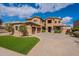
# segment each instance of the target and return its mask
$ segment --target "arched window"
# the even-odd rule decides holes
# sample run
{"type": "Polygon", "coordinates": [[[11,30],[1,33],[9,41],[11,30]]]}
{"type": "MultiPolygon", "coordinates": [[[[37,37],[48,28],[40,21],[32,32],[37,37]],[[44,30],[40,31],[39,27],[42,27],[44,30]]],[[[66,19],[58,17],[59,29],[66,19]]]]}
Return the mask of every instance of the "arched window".
{"type": "Polygon", "coordinates": [[[57,23],[57,21],[54,22],[57,23]]]}
{"type": "Polygon", "coordinates": [[[34,20],[34,22],[37,22],[37,20],[34,20]]]}
{"type": "Polygon", "coordinates": [[[18,26],[15,26],[15,29],[18,30],[18,26]]]}

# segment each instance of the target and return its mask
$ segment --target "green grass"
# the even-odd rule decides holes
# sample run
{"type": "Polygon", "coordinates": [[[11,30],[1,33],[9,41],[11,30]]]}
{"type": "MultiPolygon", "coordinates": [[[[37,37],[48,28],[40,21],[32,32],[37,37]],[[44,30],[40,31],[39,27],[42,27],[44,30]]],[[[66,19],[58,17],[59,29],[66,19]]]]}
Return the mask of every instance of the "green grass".
{"type": "Polygon", "coordinates": [[[2,47],[15,51],[23,54],[27,54],[39,41],[39,39],[35,37],[21,37],[7,36],[0,36],[0,47],[2,47]]]}

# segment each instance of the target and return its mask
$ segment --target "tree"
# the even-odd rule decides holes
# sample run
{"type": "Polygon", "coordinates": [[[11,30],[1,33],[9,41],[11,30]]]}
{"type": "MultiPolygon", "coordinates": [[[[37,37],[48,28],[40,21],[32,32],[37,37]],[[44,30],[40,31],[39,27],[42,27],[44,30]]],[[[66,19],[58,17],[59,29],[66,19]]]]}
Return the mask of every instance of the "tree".
{"type": "Polygon", "coordinates": [[[79,26],[74,26],[72,29],[72,31],[79,31],[79,26]]]}
{"type": "Polygon", "coordinates": [[[20,26],[19,29],[19,31],[21,31],[23,35],[24,36],[28,35],[27,31],[27,27],[25,26],[20,26]]]}
{"type": "Polygon", "coordinates": [[[5,28],[9,33],[10,31],[12,36],[14,34],[14,30],[12,26],[10,25],[12,24],[5,24],[5,28]]]}

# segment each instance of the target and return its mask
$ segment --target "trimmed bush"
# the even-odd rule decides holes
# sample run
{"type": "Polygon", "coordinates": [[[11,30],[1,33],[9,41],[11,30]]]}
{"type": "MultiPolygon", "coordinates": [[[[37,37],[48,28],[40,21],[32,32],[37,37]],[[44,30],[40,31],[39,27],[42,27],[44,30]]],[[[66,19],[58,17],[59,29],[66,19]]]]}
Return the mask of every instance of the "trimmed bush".
{"type": "Polygon", "coordinates": [[[10,25],[12,24],[6,24],[5,26],[5,30],[8,30],[6,31],[11,32],[11,35],[15,34],[14,33],[14,28],[10,25]]]}
{"type": "Polygon", "coordinates": [[[72,28],[72,31],[79,31],[79,26],[76,26],[72,28]]]}
{"type": "Polygon", "coordinates": [[[58,29],[54,30],[54,33],[61,33],[61,30],[56,30],[58,29]]]}
{"type": "Polygon", "coordinates": [[[45,32],[46,30],[46,28],[44,27],[42,27],[42,32],[45,32]]]}
{"type": "Polygon", "coordinates": [[[23,35],[24,36],[28,35],[27,31],[27,27],[25,26],[20,26],[19,29],[19,31],[21,31],[23,35]]]}

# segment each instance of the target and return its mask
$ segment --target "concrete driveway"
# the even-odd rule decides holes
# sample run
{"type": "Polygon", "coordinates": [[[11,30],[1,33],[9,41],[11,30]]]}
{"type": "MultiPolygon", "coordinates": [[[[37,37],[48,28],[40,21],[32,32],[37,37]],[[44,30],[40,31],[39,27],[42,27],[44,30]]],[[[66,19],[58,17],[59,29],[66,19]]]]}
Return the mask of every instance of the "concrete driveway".
{"type": "Polygon", "coordinates": [[[28,56],[79,56],[79,38],[71,37],[68,35],[66,35],[62,33],[58,34],[50,33],[42,33],[34,35],[40,38],[40,42],[28,53],[28,56]]]}

